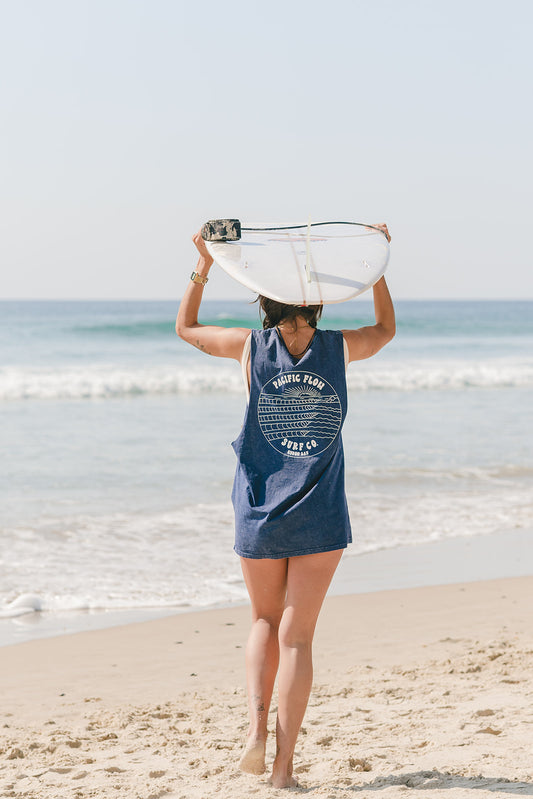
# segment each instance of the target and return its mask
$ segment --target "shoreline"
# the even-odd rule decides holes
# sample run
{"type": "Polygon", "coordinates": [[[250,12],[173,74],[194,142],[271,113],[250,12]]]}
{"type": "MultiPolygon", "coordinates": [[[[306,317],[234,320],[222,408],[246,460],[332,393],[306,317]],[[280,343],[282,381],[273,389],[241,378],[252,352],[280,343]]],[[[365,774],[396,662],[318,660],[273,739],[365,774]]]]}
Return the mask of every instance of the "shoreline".
{"type": "MultiPolygon", "coordinates": [[[[351,555],[349,549],[343,556],[327,596],[373,593],[378,591],[444,585],[533,575],[533,531],[519,529],[507,533],[451,538],[351,555]]],[[[29,613],[11,618],[0,618],[0,653],[4,647],[28,641],[93,630],[104,629],[185,614],[195,614],[222,608],[246,607],[248,603],[244,602],[221,602],[208,606],[188,606],[115,610],[96,610],[29,613]]]]}
{"type": "MultiPolygon", "coordinates": [[[[384,796],[401,796],[407,787],[432,788],[431,797],[467,797],[475,787],[478,799],[509,793],[533,793],[530,734],[533,718],[533,634],[530,622],[532,576],[327,597],[319,622],[315,642],[314,687],[295,755],[295,773],[311,795],[348,799],[356,791],[383,791],[384,796]]],[[[236,765],[247,727],[244,669],[244,650],[249,624],[249,607],[241,606],[179,615],[117,627],[36,640],[4,648],[0,660],[0,698],[5,723],[0,733],[0,786],[7,797],[106,797],[120,789],[123,797],[154,796],[201,799],[214,793],[224,798],[257,794],[258,798],[273,796],[265,778],[239,773],[236,765]]],[[[275,741],[270,735],[266,756],[270,764],[275,741]]],[[[275,696],[268,727],[272,730],[275,722],[275,696]]]]}

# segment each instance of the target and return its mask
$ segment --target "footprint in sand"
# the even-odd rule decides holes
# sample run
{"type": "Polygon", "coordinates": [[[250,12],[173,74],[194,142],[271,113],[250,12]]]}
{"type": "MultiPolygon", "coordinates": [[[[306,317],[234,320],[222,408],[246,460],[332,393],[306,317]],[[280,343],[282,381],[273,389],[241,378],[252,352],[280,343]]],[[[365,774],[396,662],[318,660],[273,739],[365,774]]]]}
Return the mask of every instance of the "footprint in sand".
{"type": "Polygon", "coordinates": [[[368,772],[372,770],[372,767],[370,761],[364,758],[356,758],[350,757],[348,762],[350,769],[361,772],[368,772]]]}
{"type": "Polygon", "coordinates": [[[81,740],[77,739],[72,739],[64,741],[65,745],[66,745],[71,748],[77,748],[81,747],[82,743],[81,740]]]}
{"type": "Polygon", "coordinates": [[[502,732],[501,730],[497,730],[489,726],[488,727],[478,730],[477,733],[482,733],[494,735],[496,736],[501,734],[502,732]]]}

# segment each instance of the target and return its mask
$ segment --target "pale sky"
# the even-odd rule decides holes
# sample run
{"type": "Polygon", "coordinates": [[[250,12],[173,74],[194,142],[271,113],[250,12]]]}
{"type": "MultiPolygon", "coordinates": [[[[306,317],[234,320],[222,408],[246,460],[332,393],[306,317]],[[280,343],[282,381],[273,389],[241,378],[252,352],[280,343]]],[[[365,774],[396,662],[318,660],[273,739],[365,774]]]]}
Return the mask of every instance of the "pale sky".
{"type": "MultiPolygon", "coordinates": [[[[239,2],[164,0],[0,0],[0,298],[179,298],[197,259],[189,237],[207,219],[226,217],[293,224],[330,219],[388,223],[392,237],[388,282],[396,298],[533,298],[533,267],[529,244],[532,200],[532,46],[533,3],[528,0],[359,0],[239,2]]],[[[206,297],[250,296],[214,266],[206,297]]]]}

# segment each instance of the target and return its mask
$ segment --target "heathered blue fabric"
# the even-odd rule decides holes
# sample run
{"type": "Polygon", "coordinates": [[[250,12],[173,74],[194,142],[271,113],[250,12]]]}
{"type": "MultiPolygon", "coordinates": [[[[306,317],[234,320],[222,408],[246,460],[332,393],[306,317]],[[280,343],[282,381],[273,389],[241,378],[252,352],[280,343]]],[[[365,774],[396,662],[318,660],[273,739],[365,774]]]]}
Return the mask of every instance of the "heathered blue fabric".
{"type": "Polygon", "coordinates": [[[344,485],[344,457],[341,432],[347,409],[347,398],[343,339],[341,331],[316,331],[309,349],[298,361],[291,355],[277,330],[273,328],[264,331],[252,330],[250,399],[241,433],[232,445],[238,460],[232,494],[236,522],[235,551],[246,558],[281,558],[345,548],[352,539],[344,485]]]}

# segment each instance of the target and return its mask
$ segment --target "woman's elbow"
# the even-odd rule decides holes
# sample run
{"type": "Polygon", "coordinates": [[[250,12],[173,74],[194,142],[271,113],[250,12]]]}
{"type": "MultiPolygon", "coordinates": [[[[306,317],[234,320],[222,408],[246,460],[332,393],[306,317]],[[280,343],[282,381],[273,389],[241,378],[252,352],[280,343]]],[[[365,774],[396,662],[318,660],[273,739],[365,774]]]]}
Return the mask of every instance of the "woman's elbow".
{"type": "Polygon", "coordinates": [[[178,319],[176,322],[175,329],[176,334],[182,339],[186,341],[188,340],[188,333],[190,328],[185,325],[178,319]]]}
{"type": "Polygon", "coordinates": [[[188,343],[195,341],[195,337],[197,333],[197,328],[202,326],[197,323],[186,323],[181,321],[178,316],[175,327],[176,333],[181,339],[188,343]]]}
{"type": "Polygon", "coordinates": [[[390,324],[386,325],[381,324],[380,329],[380,348],[384,346],[390,342],[395,336],[396,330],[395,321],[390,324]]]}

